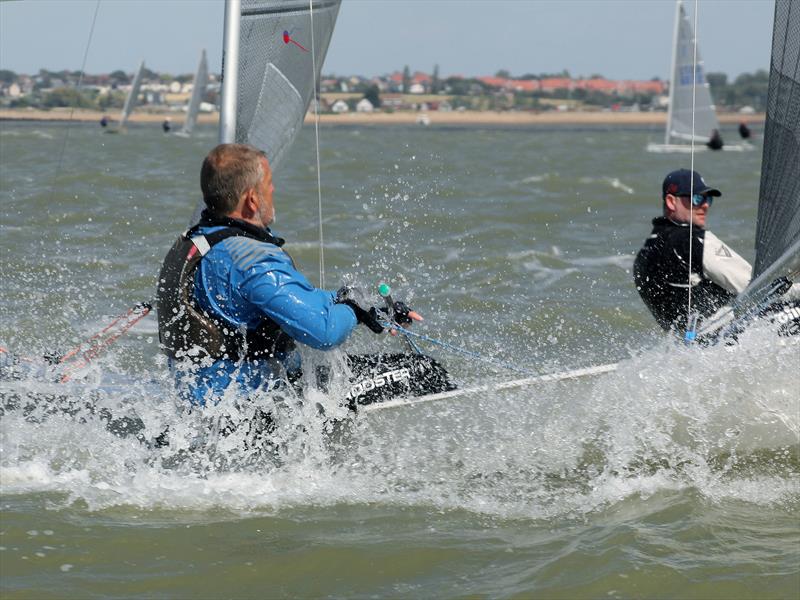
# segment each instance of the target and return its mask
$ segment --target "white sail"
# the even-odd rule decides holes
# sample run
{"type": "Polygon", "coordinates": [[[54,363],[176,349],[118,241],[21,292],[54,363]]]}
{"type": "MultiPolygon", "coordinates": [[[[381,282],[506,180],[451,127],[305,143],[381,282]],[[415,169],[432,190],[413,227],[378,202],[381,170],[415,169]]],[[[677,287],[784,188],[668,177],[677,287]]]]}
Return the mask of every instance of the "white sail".
{"type": "Polygon", "coordinates": [[[240,16],[235,141],[253,145],[265,151],[273,169],[278,167],[299,131],[315,89],[329,44],[340,5],[340,0],[313,0],[313,8],[308,0],[242,0],[240,16]]]}
{"type": "MultiPolygon", "coordinates": [[[[248,143],[264,151],[274,172],[286,154],[299,132],[312,97],[315,93],[340,6],[340,0],[237,0],[226,0],[220,115],[220,143],[248,143]]],[[[191,222],[196,223],[205,204],[201,200],[194,211],[191,222]]]]}
{"type": "Polygon", "coordinates": [[[186,118],[179,133],[183,136],[188,137],[192,132],[196,123],[201,102],[206,90],[208,79],[208,68],[205,48],[201,51],[201,56],[197,72],[194,79],[192,95],[189,104],[186,118]]]}
{"type": "Polygon", "coordinates": [[[119,128],[122,129],[126,125],[127,121],[135,107],[137,102],[146,62],[142,61],[134,77],[130,91],[127,97],[120,117],[119,128]]]}
{"type": "Polygon", "coordinates": [[[674,55],[670,85],[670,109],[666,132],[665,144],[674,141],[691,141],[693,133],[692,115],[694,93],[694,141],[704,143],[709,140],[712,131],[720,128],[712,101],[709,85],[706,81],[703,62],[698,48],[695,63],[695,34],[682,2],[678,0],[677,5],[676,26],[674,44],[674,55]]]}
{"type": "MultiPolygon", "coordinates": [[[[647,150],[653,152],[686,152],[707,150],[705,145],[709,140],[712,132],[720,128],[708,83],[705,76],[704,64],[700,56],[699,46],[695,54],[695,32],[681,0],[677,0],[673,44],[668,114],[664,144],[649,144],[647,150]]],[[[754,148],[749,143],[725,144],[723,150],[736,151],[749,150],[754,148]]]]}

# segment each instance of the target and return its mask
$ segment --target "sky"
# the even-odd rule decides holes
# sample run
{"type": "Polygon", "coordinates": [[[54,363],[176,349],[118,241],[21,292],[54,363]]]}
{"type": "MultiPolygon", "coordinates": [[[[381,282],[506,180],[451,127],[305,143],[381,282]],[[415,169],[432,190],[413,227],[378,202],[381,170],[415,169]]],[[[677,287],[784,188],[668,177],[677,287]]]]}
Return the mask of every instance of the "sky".
{"type": "MultiPolygon", "coordinates": [[[[343,0],[323,74],[376,76],[408,67],[430,73],[438,63],[441,77],[455,74],[467,76],[493,75],[502,68],[515,75],[559,72],[566,68],[574,77],[600,74],[612,79],[669,79],[675,3],[671,0],[494,0],[343,0]]],[[[175,74],[195,72],[201,49],[206,47],[212,72],[220,72],[223,13],[223,0],[101,0],[86,66],[87,73],[105,73],[118,69],[131,73],[143,57],[151,70],[175,74]]],[[[50,70],[80,70],[97,0],[0,0],[0,68],[32,74],[43,68],[50,70]]],[[[770,0],[699,0],[697,41],[708,72],[725,72],[731,77],[769,67],[774,3],[770,0]]],[[[686,5],[693,19],[695,1],[689,0],[686,5]]]]}

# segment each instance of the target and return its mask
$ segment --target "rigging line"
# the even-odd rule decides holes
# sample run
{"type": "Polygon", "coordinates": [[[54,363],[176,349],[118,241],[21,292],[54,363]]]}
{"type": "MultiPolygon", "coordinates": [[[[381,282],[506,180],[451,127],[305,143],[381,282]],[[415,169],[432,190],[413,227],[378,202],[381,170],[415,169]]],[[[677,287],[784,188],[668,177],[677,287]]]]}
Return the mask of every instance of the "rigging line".
{"type": "MultiPolygon", "coordinates": [[[[58,177],[62,167],[63,159],[71,127],[75,107],[73,102],[70,112],[65,134],[59,154],[56,170],[50,190],[50,196],[49,201],[52,206],[53,198],[58,177]]],[[[98,14],[101,0],[97,0],[81,66],[80,75],[75,92],[79,93],[81,88],[85,72],[85,68],[98,14]]]]}
{"type": "Polygon", "coordinates": [[[540,377],[541,373],[520,367],[506,361],[483,355],[477,352],[471,351],[425,335],[411,331],[392,321],[384,321],[380,323],[385,327],[395,329],[399,335],[403,335],[408,339],[413,338],[433,344],[451,352],[465,356],[481,362],[522,374],[540,377]]]}
{"type": "Polygon", "coordinates": [[[699,0],[695,0],[693,38],[693,71],[692,94],[692,116],[690,156],[690,166],[689,241],[688,282],[688,297],[686,331],[685,335],[687,341],[693,341],[693,336],[694,325],[692,321],[692,269],[693,247],[693,223],[694,217],[693,213],[694,177],[695,133],[696,94],[697,80],[697,49],[699,0]],[[688,330],[692,326],[692,333],[688,330]]]}
{"type": "Polygon", "coordinates": [[[319,114],[319,95],[318,80],[316,72],[316,58],[313,13],[313,0],[309,0],[309,11],[311,30],[312,83],[315,118],[315,137],[317,176],[318,204],[319,242],[319,267],[320,275],[319,282],[319,287],[325,289],[325,272],[324,249],[323,224],[322,202],[321,179],[321,166],[320,153],[319,130],[320,115],[319,114]]]}

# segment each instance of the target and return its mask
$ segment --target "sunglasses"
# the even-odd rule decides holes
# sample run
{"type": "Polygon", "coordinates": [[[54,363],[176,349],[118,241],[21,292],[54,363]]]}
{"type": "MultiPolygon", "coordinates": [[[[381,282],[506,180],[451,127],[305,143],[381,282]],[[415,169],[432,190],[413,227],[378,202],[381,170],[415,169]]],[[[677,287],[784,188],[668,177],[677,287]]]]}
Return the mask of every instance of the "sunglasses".
{"type": "MultiPolygon", "coordinates": [[[[691,202],[693,206],[698,207],[706,203],[707,203],[710,208],[713,202],[713,197],[700,194],[694,194],[691,198],[691,202]]],[[[690,198],[687,194],[686,196],[681,196],[681,198],[690,198]]]]}

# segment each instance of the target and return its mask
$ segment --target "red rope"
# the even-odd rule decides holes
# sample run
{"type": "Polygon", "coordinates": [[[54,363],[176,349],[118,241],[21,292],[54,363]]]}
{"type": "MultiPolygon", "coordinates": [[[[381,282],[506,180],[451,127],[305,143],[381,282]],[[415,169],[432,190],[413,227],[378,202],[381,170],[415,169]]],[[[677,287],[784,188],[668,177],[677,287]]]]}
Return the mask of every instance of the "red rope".
{"type": "Polygon", "coordinates": [[[112,344],[141,320],[148,315],[152,308],[149,303],[142,303],[131,308],[126,313],[115,318],[111,323],[71,350],[59,359],[58,364],[63,365],[68,362],[72,361],[63,371],[60,380],[61,384],[67,382],[75,372],[85,367],[102,352],[109,348],[112,344]],[[120,321],[124,322],[119,329],[101,340],[102,336],[107,335],[120,321]],[[87,345],[91,346],[81,353],[81,349],[87,345]],[[81,360],[76,359],[79,355],[81,360]]]}

